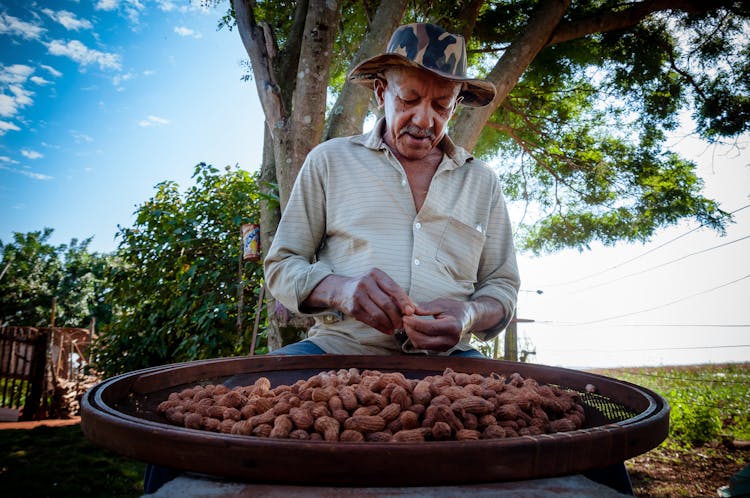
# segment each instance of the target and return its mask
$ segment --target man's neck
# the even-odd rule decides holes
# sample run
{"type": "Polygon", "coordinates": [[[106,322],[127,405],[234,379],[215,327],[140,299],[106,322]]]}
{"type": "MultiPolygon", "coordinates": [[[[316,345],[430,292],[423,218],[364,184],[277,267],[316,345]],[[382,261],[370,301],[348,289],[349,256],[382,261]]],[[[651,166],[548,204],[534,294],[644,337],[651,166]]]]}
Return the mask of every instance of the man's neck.
{"type": "Polygon", "coordinates": [[[439,144],[430,151],[427,155],[422,158],[416,159],[411,159],[401,155],[395,146],[391,142],[388,136],[383,137],[384,142],[388,147],[394,156],[406,170],[428,170],[434,173],[441,161],[443,156],[443,152],[439,144]]]}

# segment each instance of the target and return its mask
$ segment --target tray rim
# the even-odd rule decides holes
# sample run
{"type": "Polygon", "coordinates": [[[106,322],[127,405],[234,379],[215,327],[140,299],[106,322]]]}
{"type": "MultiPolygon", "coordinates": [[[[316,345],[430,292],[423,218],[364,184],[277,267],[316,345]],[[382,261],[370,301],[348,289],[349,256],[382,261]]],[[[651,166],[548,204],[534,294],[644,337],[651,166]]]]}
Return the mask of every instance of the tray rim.
{"type": "MultiPolygon", "coordinates": [[[[318,355],[310,356],[271,356],[217,358],[157,366],[126,373],[107,379],[88,390],[82,400],[82,428],[85,435],[95,443],[135,459],[186,470],[242,480],[307,484],[369,485],[413,485],[503,481],[578,473],[592,468],[592,460],[600,467],[626,460],[658,445],[666,436],[668,429],[669,405],[663,397],[644,387],[598,374],[545,365],[469,358],[440,360],[420,358],[318,355]],[[220,371],[241,367],[244,374],[303,369],[324,371],[352,366],[385,363],[382,367],[358,366],[363,369],[397,370],[406,360],[410,371],[442,372],[446,366],[465,371],[467,367],[495,368],[506,374],[518,370],[554,375],[564,375],[599,382],[599,386],[618,386],[647,402],[647,407],[635,416],[620,422],[568,432],[492,440],[462,441],[428,441],[419,443],[335,442],[305,442],[216,433],[179,427],[134,416],[119,410],[108,402],[112,390],[125,390],[132,395],[134,386],[142,397],[148,394],[143,390],[165,379],[174,379],[187,372],[220,371]],[[384,454],[396,459],[403,458],[412,462],[412,476],[391,472],[386,475],[370,470],[343,472],[324,468],[287,477],[274,468],[277,458],[268,456],[279,452],[292,455],[292,465],[304,464],[306,458],[324,457],[336,465],[355,459],[369,464],[376,460],[373,454],[384,454]],[[475,463],[490,458],[489,468],[477,473],[459,466],[464,473],[447,468],[437,472],[428,466],[441,467],[437,458],[429,455],[436,453],[458,455],[475,463]],[[195,452],[196,458],[176,458],[159,446],[172,445],[187,453],[195,452]],[[582,449],[595,454],[584,465],[576,455],[582,449]],[[514,469],[511,457],[524,455],[526,459],[514,469]],[[212,462],[211,454],[224,451],[228,456],[212,462]],[[247,373],[248,364],[258,369],[247,373]],[[324,366],[334,363],[345,366],[334,367],[324,366]],[[246,460],[232,463],[233,458],[246,460]],[[200,461],[206,455],[209,461],[200,461]]],[[[173,386],[195,383],[197,378],[173,386]]],[[[206,378],[229,378],[215,375],[206,378]]]]}

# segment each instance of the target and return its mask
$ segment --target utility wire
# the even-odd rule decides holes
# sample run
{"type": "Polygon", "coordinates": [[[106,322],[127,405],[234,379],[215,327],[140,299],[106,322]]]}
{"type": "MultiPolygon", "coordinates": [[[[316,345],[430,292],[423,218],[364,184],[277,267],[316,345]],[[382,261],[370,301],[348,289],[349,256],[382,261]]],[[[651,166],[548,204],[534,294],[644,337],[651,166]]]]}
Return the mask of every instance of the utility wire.
{"type": "Polygon", "coordinates": [[[643,313],[667,307],[694,297],[708,293],[744,280],[750,278],[750,274],[749,274],[742,277],[709,289],[702,291],[653,307],[631,312],[605,318],[583,322],[557,322],[558,325],[565,326],[574,326],[589,325],[643,313]]]}
{"type": "Polygon", "coordinates": [[[633,372],[621,369],[603,369],[609,372],[617,372],[623,376],[627,376],[629,375],[641,377],[649,377],[659,379],[682,381],[689,383],[694,383],[699,382],[704,383],[735,384],[745,385],[750,384],[750,380],[743,380],[709,379],[702,377],[684,377],[653,374],[642,372],[633,372]]]}
{"type": "Polygon", "coordinates": [[[545,349],[545,352],[549,351],[554,352],[585,352],[608,353],[631,352],[671,351],[674,350],[697,350],[720,349],[750,348],[750,344],[740,344],[736,345],[699,346],[671,347],[649,348],[629,348],[607,349],[582,348],[568,349],[557,349],[553,348],[549,349],[545,349]]]}
{"type": "Polygon", "coordinates": [[[698,251],[691,253],[655,266],[650,267],[636,272],[631,273],[609,281],[580,289],[570,293],[572,295],[578,294],[589,290],[604,286],[638,275],[657,269],[667,266],[673,263],[678,262],[693,256],[704,253],[736,243],[750,238],[750,235],[747,236],[698,251]]]}
{"type": "MultiPolygon", "coordinates": [[[[688,327],[697,327],[706,328],[710,327],[715,328],[743,328],[750,327],[750,324],[709,324],[701,323],[703,324],[693,323],[672,324],[658,323],[622,323],[618,324],[611,324],[606,326],[611,327],[679,327],[683,328],[688,327]]],[[[536,320],[528,323],[532,324],[553,325],[568,325],[570,322],[558,322],[551,320],[536,320]]]]}
{"type": "MultiPolygon", "coordinates": [[[[702,223],[697,227],[692,229],[640,254],[617,264],[596,272],[573,280],[545,285],[540,287],[546,288],[562,286],[580,282],[611,271],[641,258],[674,242],[704,227],[706,223],[702,223]]],[[[750,203],[729,213],[731,215],[750,207],[750,203]]]]}

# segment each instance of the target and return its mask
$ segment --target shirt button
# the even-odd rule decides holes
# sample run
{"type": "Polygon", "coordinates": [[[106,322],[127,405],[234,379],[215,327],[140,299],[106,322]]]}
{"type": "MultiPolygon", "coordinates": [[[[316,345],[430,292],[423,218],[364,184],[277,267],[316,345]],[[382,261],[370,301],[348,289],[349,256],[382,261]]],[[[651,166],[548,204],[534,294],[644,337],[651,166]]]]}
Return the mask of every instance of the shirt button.
{"type": "Polygon", "coordinates": [[[417,266],[419,266],[421,263],[419,259],[417,257],[414,261],[414,265],[417,266]]]}
{"type": "Polygon", "coordinates": [[[418,222],[415,224],[415,228],[418,230],[421,229],[422,226],[420,222],[418,222]]]}
{"type": "Polygon", "coordinates": [[[406,183],[406,179],[402,179],[401,184],[402,186],[406,186],[407,182],[406,183]]]}

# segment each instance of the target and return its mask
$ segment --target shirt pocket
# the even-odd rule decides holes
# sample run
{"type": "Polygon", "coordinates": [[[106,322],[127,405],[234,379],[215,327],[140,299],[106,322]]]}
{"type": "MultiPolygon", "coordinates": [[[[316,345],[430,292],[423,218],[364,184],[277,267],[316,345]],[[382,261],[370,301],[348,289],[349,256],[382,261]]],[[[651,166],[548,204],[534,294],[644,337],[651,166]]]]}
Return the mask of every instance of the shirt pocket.
{"type": "Polygon", "coordinates": [[[476,283],[478,267],[485,241],[485,236],[483,232],[452,217],[448,223],[440,241],[436,258],[453,280],[464,282],[476,283]]]}

